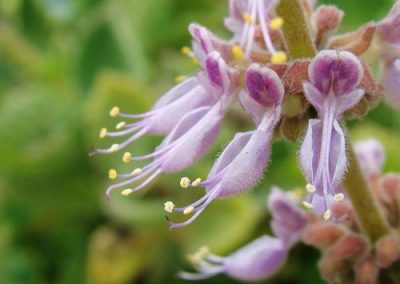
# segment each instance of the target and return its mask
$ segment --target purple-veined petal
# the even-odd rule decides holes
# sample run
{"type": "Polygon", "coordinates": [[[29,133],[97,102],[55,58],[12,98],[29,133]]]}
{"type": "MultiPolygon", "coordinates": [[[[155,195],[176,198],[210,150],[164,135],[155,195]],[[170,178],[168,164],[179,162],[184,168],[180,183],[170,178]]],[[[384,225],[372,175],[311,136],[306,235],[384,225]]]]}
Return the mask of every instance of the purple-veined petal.
{"type": "Polygon", "coordinates": [[[272,276],[283,264],[287,256],[288,251],[282,240],[268,236],[262,236],[228,257],[226,259],[224,270],[226,274],[237,279],[248,281],[252,281],[264,279],[272,276]]]}
{"type": "Polygon", "coordinates": [[[354,149],[356,156],[359,161],[360,166],[364,173],[365,177],[370,178],[375,177],[380,175],[385,161],[385,152],[382,144],[377,140],[373,138],[370,138],[365,140],[359,141],[354,144],[354,149]]]}
{"type": "Polygon", "coordinates": [[[306,220],[304,214],[297,206],[297,202],[288,197],[289,196],[279,189],[275,187],[273,187],[271,192],[268,197],[268,208],[272,216],[271,227],[275,235],[284,242],[287,247],[290,247],[299,241],[301,237],[302,231],[306,223],[306,220]]]}
{"type": "Polygon", "coordinates": [[[399,59],[391,60],[385,63],[384,64],[381,76],[381,82],[383,86],[385,96],[388,102],[396,108],[400,108],[400,57],[399,59]]]}
{"type": "Polygon", "coordinates": [[[349,52],[345,51],[338,52],[331,50],[323,50],[317,54],[317,55],[311,62],[308,70],[310,81],[323,95],[327,95],[332,91],[335,96],[339,96],[344,95],[350,92],[359,85],[363,77],[363,68],[360,61],[358,60],[356,56],[349,52]]]}

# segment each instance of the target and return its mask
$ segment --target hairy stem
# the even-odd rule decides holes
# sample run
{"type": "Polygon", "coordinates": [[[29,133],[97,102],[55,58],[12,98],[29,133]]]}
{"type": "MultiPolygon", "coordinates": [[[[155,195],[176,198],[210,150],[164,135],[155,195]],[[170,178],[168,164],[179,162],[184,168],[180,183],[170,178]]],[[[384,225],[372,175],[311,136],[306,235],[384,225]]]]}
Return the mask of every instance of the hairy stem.
{"type": "MultiPolygon", "coordinates": [[[[348,171],[343,183],[351,200],[360,225],[368,236],[372,243],[376,242],[378,239],[388,233],[390,229],[379,208],[365,179],[360,169],[358,162],[355,158],[351,143],[348,140],[349,166],[348,171]]],[[[289,57],[293,60],[301,58],[310,58],[315,56],[316,52],[305,16],[301,2],[298,0],[280,0],[277,9],[278,15],[283,18],[284,22],[283,29],[283,33],[286,46],[289,53],[289,57]]]]}
{"type": "Polygon", "coordinates": [[[282,28],[283,33],[286,47],[289,53],[289,57],[292,59],[305,58],[309,58],[313,57],[316,53],[307,22],[303,11],[303,7],[299,0],[280,0],[280,1],[277,7],[277,12],[280,17],[284,20],[284,24],[282,28]]]}
{"type": "Polygon", "coordinates": [[[381,212],[365,179],[362,173],[353,151],[352,146],[348,140],[349,167],[343,183],[351,200],[355,211],[356,211],[358,220],[361,226],[373,243],[386,234],[389,233],[389,227],[381,212]]]}

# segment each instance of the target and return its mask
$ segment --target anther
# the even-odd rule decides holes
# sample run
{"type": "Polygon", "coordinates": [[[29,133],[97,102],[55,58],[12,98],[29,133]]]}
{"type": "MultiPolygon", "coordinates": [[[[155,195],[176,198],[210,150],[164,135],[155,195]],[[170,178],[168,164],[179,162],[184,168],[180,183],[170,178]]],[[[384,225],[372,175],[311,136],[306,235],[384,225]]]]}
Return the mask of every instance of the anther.
{"type": "Polygon", "coordinates": [[[99,136],[100,139],[102,139],[106,137],[107,133],[107,129],[106,128],[102,128],[100,131],[99,136]]]}
{"type": "Polygon", "coordinates": [[[193,255],[189,255],[188,258],[193,264],[196,264],[203,260],[209,253],[209,248],[207,246],[203,246],[199,248],[193,255]]]}
{"type": "Polygon", "coordinates": [[[164,203],[164,210],[169,213],[172,213],[175,207],[175,204],[173,202],[169,201],[168,201],[164,203]]]}
{"type": "Polygon", "coordinates": [[[191,56],[192,56],[192,51],[189,47],[185,46],[184,45],[181,49],[181,51],[184,55],[191,56]]]}
{"type": "Polygon", "coordinates": [[[201,182],[201,178],[198,178],[194,180],[191,184],[191,186],[195,187],[199,186],[201,182]]]}
{"type": "Polygon", "coordinates": [[[307,192],[310,193],[314,193],[316,191],[316,187],[315,186],[311,184],[307,184],[306,187],[305,186],[307,192]]]}
{"type": "Polygon", "coordinates": [[[142,169],[141,168],[137,168],[133,170],[131,174],[132,176],[136,176],[142,173],[142,169]]]}
{"type": "Polygon", "coordinates": [[[179,75],[175,77],[175,82],[178,83],[182,82],[183,81],[188,77],[184,75],[179,75]]]}
{"type": "Polygon", "coordinates": [[[117,173],[115,169],[110,169],[108,173],[109,180],[110,179],[115,179],[117,177],[117,173]]]}
{"type": "Polygon", "coordinates": [[[344,194],[343,193],[339,193],[335,195],[334,198],[335,201],[338,202],[342,201],[344,198],[344,194]]]}
{"type": "Polygon", "coordinates": [[[276,17],[270,21],[269,27],[274,30],[278,30],[279,29],[283,26],[284,22],[283,18],[279,17],[276,17]]]}
{"type": "Polygon", "coordinates": [[[271,63],[274,64],[281,64],[286,62],[287,61],[287,57],[286,53],[282,51],[279,51],[272,54],[271,59],[271,63]]]}
{"type": "Polygon", "coordinates": [[[194,209],[195,208],[191,206],[186,208],[185,208],[183,212],[184,215],[188,215],[193,213],[194,209]]]}
{"type": "Polygon", "coordinates": [[[115,117],[119,115],[120,111],[119,107],[115,106],[114,106],[111,110],[109,114],[110,114],[111,117],[115,117]]]}
{"type": "Polygon", "coordinates": [[[132,193],[132,189],[128,189],[130,188],[124,190],[120,193],[124,196],[127,196],[131,194],[132,193]]]}
{"type": "Polygon", "coordinates": [[[304,201],[302,203],[304,207],[308,209],[312,209],[314,207],[311,203],[304,201]]]}
{"type": "Polygon", "coordinates": [[[237,45],[233,45],[231,49],[233,57],[239,60],[243,60],[244,56],[243,50],[237,45]]]}
{"type": "Polygon", "coordinates": [[[253,19],[249,13],[246,12],[242,14],[243,19],[246,23],[250,24],[254,24],[254,20],[253,19]]]}
{"type": "Polygon", "coordinates": [[[109,150],[112,152],[114,152],[118,150],[119,148],[119,144],[115,144],[111,145],[111,146],[109,150]]]}
{"type": "Polygon", "coordinates": [[[130,152],[125,152],[123,155],[122,161],[125,163],[129,163],[131,160],[132,156],[130,152]]]}
{"type": "Polygon", "coordinates": [[[328,221],[331,217],[331,212],[329,209],[325,211],[323,215],[323,219],[326,221],[328,221]]]}
{"type": "Polygon", "coordinates": [[[183,188],[188,188],[190,186],[191,180],[187,177],[182,177],[180,181],[180,186],[183,188]]]}
{"type": "Polygon", "coordinates": [[[118,129],[118,130],[123,128],[126,124],[123,120],[122,122],[120,122],[116,125],[116,129],[118,129]]]}

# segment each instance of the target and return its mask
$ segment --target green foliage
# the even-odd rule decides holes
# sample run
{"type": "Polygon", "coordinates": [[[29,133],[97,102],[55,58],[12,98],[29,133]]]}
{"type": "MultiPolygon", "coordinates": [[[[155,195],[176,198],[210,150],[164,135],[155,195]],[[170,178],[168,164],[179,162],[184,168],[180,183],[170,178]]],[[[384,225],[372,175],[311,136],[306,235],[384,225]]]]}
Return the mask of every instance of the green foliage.
{"type": "MultiPolygon", "coordinates": [[[[185,283],[175,277],[177,269],[189,266],[184,256],[207,244],[217,253],[226,254],[259,235],[268,232],[268,214],[265,209],[265,198],[270,187],[275,184],[288,189],[303,185],[304,181],[296,161],[297,146],[281,141],[274,145],[272,161],[264,180],[253,192],[234,199],[215,202],[196,223],[186,229],[169,232],[164,218],[163,203],[172,198],[178,204],[187,204],[202,194],[201,188],[196,192],[179,189],[178,183],[180,175],[162,176],[147,192],[126,198],[115,192],[110,203],[104,200],[103,193],[107,184],[106,173],[109,167],[123,168],[120,154],[89,158],[88,153],[91,146],[108,146],[111,140],[99,141],[98,132],[101,127],[113,128],[117,122],[108,116],[108,111],[116,104],[126,111],[141,112],[149,108],[158,96],[174,84],[173,79],[176,75],[190,73],[195,69],[192,61],[180,55],[180,46],[189,44],[188,23],[195,20],[214,29],[218,35],[226,35],[221,19],[227,12],[226,1],[198,0],[193,1],[181,0],[0,0],[0,244],[0,283],[12,284],[51,283],[185,283]]],[[[394,134],[400,128],[399,115],[384,106],[375,111],[359,126],[355,123],[351,129],[354,137],[376,136],[382,140],[389,153],[387,170],[398,170],[400,166],[397,157],[399,135],[394,134]]],[[[285,268],[273,279],[265,283],[321,283],[315,265],[318,256],[316,252],[300,246],[291,255],[285,268]]],[[[391,1],[351,1],[337,0],[338,5],[346,11],[345,27],[352,27],[371,18],[376,19],[387,10],[391,1]]],[[[215,156],[234,134],[235,123],[229,120],[217,144],[199,164],[184,172],[183,175],[205,177],[215,156]]],[[[154,136],[135,144],[134,153],[149,153],[160,140],[154,136]]],[[[236,283],[224,276],[209,280],[204,283],[236,283]]]]}

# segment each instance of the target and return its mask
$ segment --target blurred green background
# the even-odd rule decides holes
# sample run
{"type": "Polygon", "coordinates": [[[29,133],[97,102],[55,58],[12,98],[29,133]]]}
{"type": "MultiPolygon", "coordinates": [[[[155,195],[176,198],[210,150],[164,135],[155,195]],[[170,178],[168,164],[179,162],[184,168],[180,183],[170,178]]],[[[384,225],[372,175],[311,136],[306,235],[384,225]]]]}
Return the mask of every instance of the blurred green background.
{"type": "MultiPolygon", "coordinates": [[[[202,161],[180,175],[163,176],[145,192],[124,199],[115,191],[111,203],[104,200],[104,190],[107,185],[106,172],[110,168],[122,169],[121,154],[88,158],[90,146],[108,146],[112,141],[99,141],[98,132],[101,127],[111,127],[118,122],[108,116],[109,109],[117,104],[125,111],[139,112],[147,110],[157,98],[175,84],[174,79],[177,75],[191,74],[195,68],[191,60],[180,54],[180,46],[191,44],[187,26],[192,21],[202,23],[220,35],[228,36],[223,26],[223,18],[227,13],[227,1],[202,0],[0,0],[0,283],[106,283],[184,283],[175,276],[180,268],[191,269],[186,256],[205,244],[218,254],[227,254],[260,235],[269,232],[265,200],[270,187],[275,184],[287,189],[305,184],[296,161],[297,146],[281,140],[274,144],[271,164],[263,181],[252,193],[228,200],[214,202],[194,224],[182,230],[169,232],[164,218],[163,203],[170,199],[182,205],[196,199],[202,192],[182,191],[178,185],[180,176],[205,177],[215,156],[234,134],[235,130],[248,127],[238,125],[234,118],[228,117],[224,123],[225,127],[216,145],[202,161]]],[[[361,122],[353,121],[350,125],[351,136],[358,138],[373,136],[380,138],[388,151],[386,170],[400,170],[399,154],[400,128],[399,115],[383,104],[361,122]]],[[[316,266],[319,252],[299,244],[292,252],[284,268],[274,278],[262,283],[321,283],[316,266]]],[[[372,19],[378,19],[388,11],[392,1],[341,0],[330,2],[347,11],[341,31],[346,31],[372,19]]],[[[159,143],[160,138],[146,138],[134,144],[133,153],[148,153],[159,143]]],[[[205,281],[205,283],[238,283],[224,276],[205,281]]]]}

